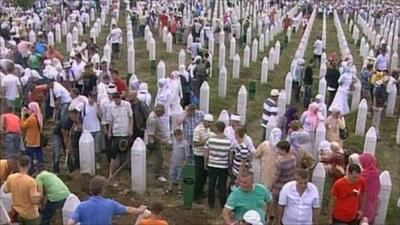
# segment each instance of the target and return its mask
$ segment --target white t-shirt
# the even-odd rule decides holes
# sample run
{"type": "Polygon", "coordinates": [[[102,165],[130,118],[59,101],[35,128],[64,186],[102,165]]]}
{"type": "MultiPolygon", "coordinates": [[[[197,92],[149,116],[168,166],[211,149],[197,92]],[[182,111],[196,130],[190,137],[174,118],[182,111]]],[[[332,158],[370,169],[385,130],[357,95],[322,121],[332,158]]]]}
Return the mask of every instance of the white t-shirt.
{"type": "MultiPolygon", "coordinates": [[[[84,66],[86,65],[82,60],[79,64],[74,60],[72,64],[71,70],[73,73],[75,77],[75,80],[79,80],[83,75],[84,71],[84,66]]],[[[83,79],[81,79],[78,83],[78,84],[83,85],[83,79]]]]}
{"type": "Polygon", "coordinates": [[[67,89],[59,83],[54,81],[53,92],[55,98],[60,98],[61,102],[61,104],[68,103],[72,102],[71,101],[70,93],[69,93],[67,89]]]}
{"type": "Polygon", "coordinates": [[[1,84],[1,88],[2,86],[5,90],[5,98],[10,101],[13,101],[20,96],[18,87],[22,86],[19,80],[15,75],[11,74],[8,74],[2,79],[1,84]]]}
{"type": "Polygon", "coordinates": [[[86,130],[90,132],[96,132],[100,131],[100,122],[98,117],[97,114],[98,110],[97,105],[96,103],[92,105],[88,104],[84,104],[84,111],[82,112],[83,120],[83,130],[86,130]]]}
{"type": "Polygon", "coordinates": [[[314,44],[314,54],[317,55],[322,55],[323,51],[323,44],[321,40],[317,39],[314,44]]]}
{"type": "Polygon", "coordinates": [[[108,85],[102,82],[100,82],[97,86],[97,94],[98,102],[99,102],[103,99],[108,97],[107,89],[108,85]]]}
{"type": "Polygon", "coordinates": [[[383,55],[384,54],[379,54],[376,59],[376,69],[378,70],[382,70],[380,71],[386,70],[388,69],[389,59],[389,58],[387,54],[383,55]]]}
{"type": "Polygon", "coordinates": [[[96,53],[91,57],[90,62],[95,66],[97,65],[95,64],[100,64],[100,57],[98,53],[96,53]]]}
{"type": "Polygon", "coordinates": [[[121,43],[122,41],[122,30],[118,27],[115,28],[111,30],[110,38],[110,42],[113,43],[121,43]]]}

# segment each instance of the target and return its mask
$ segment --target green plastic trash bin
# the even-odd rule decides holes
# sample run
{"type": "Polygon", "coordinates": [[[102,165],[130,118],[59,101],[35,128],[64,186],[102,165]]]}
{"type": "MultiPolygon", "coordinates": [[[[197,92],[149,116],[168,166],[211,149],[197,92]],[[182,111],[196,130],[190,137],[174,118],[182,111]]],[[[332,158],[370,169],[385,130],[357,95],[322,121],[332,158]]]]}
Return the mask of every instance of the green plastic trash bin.
{"type": "Polygon", "coordinates": [[[249,99],[250,101],[254,101],[255,100],[256,86],[256,82],[254,81],[249,81],[248,86],[249,99]]]}
{"type": "Polygon", "coordinates": [[[183,167],[182,174],[183,177],[182,182],[182,186],[184,201],[184,207],[189,209],[192,208],[193,199],[194,191],[195,177],[194,166],[192,163],[188,163],[183,167]]]}

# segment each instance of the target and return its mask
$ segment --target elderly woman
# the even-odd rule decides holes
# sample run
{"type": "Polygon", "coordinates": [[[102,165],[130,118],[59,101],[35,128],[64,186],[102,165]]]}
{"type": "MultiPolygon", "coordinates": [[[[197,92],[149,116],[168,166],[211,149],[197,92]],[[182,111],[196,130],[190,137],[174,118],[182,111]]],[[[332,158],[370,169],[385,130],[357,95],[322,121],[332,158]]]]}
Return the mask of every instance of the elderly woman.
{"type": "Polygon", "coordinates": [[[140,101],[144,103],[145,103],[149,108],[152,100],[152,97],[148,90],[148,86],[147,83],[144,82],[140,84],[139,87],[138,95],[137,96],[140,101]]]}
{"type": "MultiPolygon", "coordinates": [[[[345,120],[338,109],[333,109],[331,115],[326,119],[325,123],[327,135],[327,140],[331,142],[336,142],[340,144],[340,146],[343,146],[343,142],[341,138],[340,131],[341,130],[345,131],[345,120]]],[[[346,137],[341,137],[344,138],[346,137]]]]}
{"type": "MultiPolygon", "coordinates": [[[[330,143],[330,149],[326,149],[326,146],[324,150],[327,153],[322,157],[321,155],[320,162],[324,164],[327,169],[327,173],[333,180],[337,180],[345,175],[345,158],[343,148],[342,150],[340,146],[337,142],[334,142],[330,143]]],[[[325,144],[325,142],[320,142],[320,147],[325,144]]]]}
{"type": "Polygon", "coordinates": [[[276,144],[281,140],[282,134],[281,130],[278,128],[274,128],[271,132],[270,139],[263,142],[258,146],[256,151],[253,154],[254,158],[259,159],[260,159],[261,163],[261,181],[264,185],[270,189],[271,189],[274,176],[276,168],[274,167],[276,161],[278,157],[278,153],[276,148],[276,144]]]}
{"type": "Polygon", "coordinates": [[[381,186],[379,176],[379,171],[377,165],[376,158],[372,155],[368,153],[364,153],[359,156],[359,161],[361,165],[362,169],[361,175],[366,181],[368,193],[367,191],[367,201],[364,208],[364,216],[368,218],[368,222],[372,225],[374,220],[377,212],[377,208],[379,200],[378,198],[379,192],[380,194],[381,186]]]}
{"type": "Polygon", "coordinates": [[[319,112],[319,105],[316,103],[314,102],[309,105],[308,110],[303,113],[300,119],[301,122],[305,131],[307,131],[310,135],[311,143],[313,143],[314,142],[315,132],[317,128],[320,121],[323,120],[322,116],[319,112]]]}

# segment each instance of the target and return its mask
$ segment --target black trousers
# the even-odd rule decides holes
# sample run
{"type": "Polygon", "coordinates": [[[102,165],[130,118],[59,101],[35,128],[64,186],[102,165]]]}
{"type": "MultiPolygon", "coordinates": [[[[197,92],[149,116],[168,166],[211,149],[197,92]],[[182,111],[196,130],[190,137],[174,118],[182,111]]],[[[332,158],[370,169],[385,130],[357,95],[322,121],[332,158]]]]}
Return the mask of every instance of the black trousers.
{"type": "Polygon", "coordinates": [[[294,103],[300,102],[300,89],[301,87],[299,82],[297,81],[293,81],[292,84],[292,96],[291,100],[293,104],[294,103]]]}
{"type": "Polygon", "coordinates": [[[326,91],[328,92],[327,97],[327,101],[326,103],[328,108],[331,104],[332,103],[337,91],[336,90],[332,91],[328,91],[330,90],[326,91]]]}
{"type": "Polygon", "coordinates": [[[195,179],[194,196],[194,200],[199,200],[202,196],[203,191],[207,178],[207,170],[204,169],[204,156],[194,156],[195,174],[195,179]]]}
{"type": "Polygon", "coordinates": [[[218,168],[208,167],[209,184],[208,189],[208,206],[212,209],[215,205],[215,188],[218,188],[219,194],[220,207],[223,208],[226,202],[227,196],[227,183],[228,169],[222,169],[218,168]]]}

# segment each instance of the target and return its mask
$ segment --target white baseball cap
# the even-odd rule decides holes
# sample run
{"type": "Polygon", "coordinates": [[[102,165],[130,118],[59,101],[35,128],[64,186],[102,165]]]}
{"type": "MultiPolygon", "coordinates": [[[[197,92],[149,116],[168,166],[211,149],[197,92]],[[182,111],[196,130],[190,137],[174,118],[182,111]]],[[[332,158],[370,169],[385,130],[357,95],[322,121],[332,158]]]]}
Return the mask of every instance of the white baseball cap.
{"type": "Polygon", "coordinates": [[[243,215],[243,219],[246,223],[250,223],[252,225],[262,225],[261,218],[260,214],[257,211],[253,210],[249,210],[243,215]]]}
{"type": "Polygon", "coordinates": [[[273,97],[279,96],[279,90],[277,89],[272,89],[270,93],[270,96],[273,97]]]}
{"type": "Polygon", "coordinates": [[[214,120],[213,115],[209,114],[206,114],[203,119],[204,121],[213,122],[214,120]]]}

